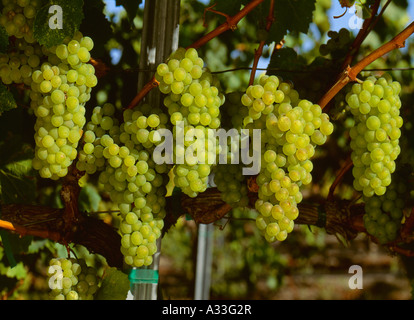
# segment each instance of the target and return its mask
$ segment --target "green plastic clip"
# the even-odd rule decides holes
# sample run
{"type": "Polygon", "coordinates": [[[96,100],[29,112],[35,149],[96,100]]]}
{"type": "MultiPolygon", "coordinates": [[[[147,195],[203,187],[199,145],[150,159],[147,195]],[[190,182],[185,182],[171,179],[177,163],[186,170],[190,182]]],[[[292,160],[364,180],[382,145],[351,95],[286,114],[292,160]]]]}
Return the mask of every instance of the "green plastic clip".
{"type": "Polygon", "coordinates": [[[129,278],[131,285],[134,284],[146,283],[149,284],[158,284],[159,274],[158,270],[148,269],[132,269],[129,275],[129,278]]]}

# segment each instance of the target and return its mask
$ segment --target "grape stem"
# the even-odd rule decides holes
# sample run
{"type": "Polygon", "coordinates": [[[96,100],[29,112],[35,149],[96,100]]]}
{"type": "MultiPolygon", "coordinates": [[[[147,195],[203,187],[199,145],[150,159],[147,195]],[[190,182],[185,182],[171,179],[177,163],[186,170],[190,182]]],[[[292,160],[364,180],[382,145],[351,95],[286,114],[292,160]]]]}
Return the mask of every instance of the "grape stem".
{"type": "MultiPolygon", "coordinates": [[[[229,15],[222,12],[218,11],[214,9],[213,9],[217,4],[218,3],[214,3],[214,4],[208,7],[204,10],[203,25],[205,27],[207,27],[208,26],[206,20],[206,14],[207,12],[211,12],[225,17],[227,22],[230,23],[231,23],[230,18],[231,18],[229,15]]],[[[236,28],[236,25],[233,25],[234,29],[236,28]]],[[[232,29],[233,31],[233,28],[232,29]]]]}
{"type": "MultiPolygon", "coordinates": [[[[266,40],[261,40],[258,47],[255,51],[254,59],[252,69],[250,76],[249,85],[252,85],[254,82],[256,72],[259,60],[262,55],[264,46],[266,42],[266,40]]],[[[266,19],[267,23],[266,24],[265,31],[268,33],[275,19],[273,14],[274,12],[274,4],[275,6],[274,0],[271,0],[269,7],[269,13],[266,19]]],[[[280,44],[279,46],[275,46],[275,50],[277,50],[281,48],[280,44]]]]}
{"type": "Polygon", "coordinates": [[[352,44],[347,55],[344,60],[341,70],[344,70],[352,61],[354,57],[358,51],[362,43],[373,28],[374,24],[377,22],[373,21],[373,20],[378,10],[380,4],[380,0],[377,0],[376,2],[371,5],[371,14],[370,18],[366,19],[363,24],[352,44]]]}
{"type": "Polygon", "coordinates": [[[411,22],[406,28],[391,40],[375,50],[365,57],[352,67],[348,66],[346,68],[336,82],[320,100],[318,104],[324,109],[335,95],[347,84],[352,81],[356,81],[358,74],[367,66],[377,59],[389,52],[395,49],[399,49],[405,46],[405,41],[414,31],[414,22],[411,22]]]}
{"type": "Polygon", "coordinates": [[[329,200],[333,199],[335,190],[338,185],[340,184],[343,179],[345,174],[352,168],[353,164],[350,154],[342,165],[339,171],[336,176],[336,177],[329,190],[329,192],[327,198],[329,200]]]}
{"type": "Polygon", "coordinates": [[[414,228],[414,207],[411,211],[410,215],[407,218],[401,230],[401,238],[404,239],[408,239],[411,235],[412,231],[414,228]]]}
{"type": "MultiPolygon", "coordinates": [[[[222,24],[196,41],[186,49],[193,48],[197,49],[201,47],[214,38],[218,36],[226,31],[230,30],[234,31],[239,21],[243,18],[249,13],[256,7],[265,0],[253,0],[245,6],[237,14],[232,17],[228,17],[226,21],[222,24]]],[[[135,107],[151,90],[159,85],[154,76],[138,93],[131,102],[126,109],[131,109],[135,107]]]]}

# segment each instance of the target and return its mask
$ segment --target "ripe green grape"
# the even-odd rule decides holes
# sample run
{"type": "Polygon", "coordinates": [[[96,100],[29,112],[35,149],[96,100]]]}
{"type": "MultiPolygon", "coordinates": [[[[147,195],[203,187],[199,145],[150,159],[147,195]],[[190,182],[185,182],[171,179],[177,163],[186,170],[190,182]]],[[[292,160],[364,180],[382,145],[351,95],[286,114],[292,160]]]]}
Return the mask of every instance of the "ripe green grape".
{"type": "Polygon", "coordinates": [[[365,197],[380,196],[384,194],[391,181],[391,175],[395,169],[395,161],[400,153],[399,140],[401,133],[400,129],[403,123],[402,119],[399,115],[399,110],[401,106],[401,102],[399,97],[400,87],[399,83],[392,80],[389,74],[379,78],[372,76],[364,80],[362,84],[354,84],[345,97],[355,121],[355,126],[350,129],[351,145],[352,152],[351,156],[354,164],[353,172],[354,180],[354,187],[357,191],[361,191],[365,197]],[[370,94],[370,99],[362,96],[370,94]]]}
{"type": "MultiPolygon", "coordinates": [[[[25,39],[17,39],[15,46],[22,52],[20,61],[16,60],[18,56],[11,54],[7,62],[16,71],[11,73],[12,77],[11,81],[19,81],[30,87],[31,107],[36,115],[35,132],[35,141],[42,141],[36,144],[35,156],[33,167],[38,170],[41,177],[56,180],[66,175],[69,167],[77,156],[77,148],[86,122],[85,115],[86,111],[85,104],[90,98],[90,89],[97,84],[94,67],[83,62],[73,70],[67,59],[67,53],[74,50],[73,46],[77,47],[76,43],[71,40],[67,40],[55,48],[45,48],[34,42],[29,45],[25,39]],[[76,81],[80,76],[90,80],[81,85],[76,81]],[[48,60],[40,64],[39,56],[47,55],[48,60]],[[53,161],[58,153],[66,157],[59,156],[60,161],[58,165],[53,161]],[[71,42],[71,50],[67,49],[71,42]]],[[[79,31],[73,36],[85,44],[85,46],[78,44],[84,55],[92,46],[92,39],[88,38],[83,42],[84,37],[79,31]]],[[[88,144],[84,149],[90,156],[95,150],[88,144]]],[[[0,72],[3,82],[7,82],[6,75],[0,72]]],[[[88,167],[94,166],[89,163],[88,167]]]]}
{"type": "Polygon", "coordinates": [[[157,250],[156,242],[161,235],[165,213],[165,198],[169,167],[165,164],[158,164],[153,160],[155,146],[161,142],[141,141],[142,132],[163,127],[167,124],[168,118],[162,111],[145,104],[140,106],[133,110],[127,109],[123,112],[123,124],[119,123],[114,105],[108,103],[93,109],[91,119],[85,126],[86,130],[83,137],[84,149],[80,151],[76,168],[89,174],[99,173],[98,181],[110,195],[112,201],[118,205],[120,212],[121,251],[124,256],[125,263],[132,267],[140,267],[150,265],[157,250]]]}
{"type": "MultiPolygon", "coordinates": [[[[165,94],[164,103],[168,110],[171,123],[177,128],[181,123],[185,132],[199,132],[204,138],[197,136],[191,141],[182,146],[175,146],[173,152],[174,161],[178,164],[173,168],[174,172],[186,170],[191,176],[175,176],[175,183],[188,195],[193,197],[207,189],[208,177],[203,175],[194,178],[194,173],[199,171],[200,164],[206,164],[211,167],[215,162],[217,151],[212,148],[216,141],[207,139],[207,132],[203,128],[218,129],[221,124],[219,107],[224,103],[224,97],[220,92],[219,82],[209,71],[201,69],[204,64],[203,60],[198,55],[198,51],[192,48],[188,49],[180,48],[171,54],[167,63],[161,63],[157,68],[156,78],[160,83],[159,87],[161,92],[165,94]],[[194,157],[191,153],[187,157],[187,151],[195,148],[204,149],[194,157]],[[207,148],[203,148],[203,140],[207,140],[207,148]]],[[[174,139],[177,140],[177,131],[173,129],[174,139]]]]}
{"type": "Polygon", "coordinates": [[[266,240],[270,242],[285,240],[294,227],[294,221],[299,213],[297,206],[302,200],[301,187],[310,183],[312,179],[311,172],[313,168],[311,159],[314,154],[316,146],[324,144],[334,128],[327,114],[322,113],[321,107],[307,100],[301,100],[297,92],[290,83],[284,81],[280,77],[264,75],[260,78],[258,84],[250,86],[242,96],[240,102],[249,109],[248,115],[242,121],[244,127],[248,129],[262,129],[262,143],[261,147],[262,161],[260,173],[256,178],[256,182],[259,188],[258,193],[258,199],[255,204],[255,208],[258,213],[256,223],[266,240]]]}
{"type": "Polygon", "coordinates": [[[49,266],[47,272],[48,279],[47,280],[49,287],[51,290],[49,294],[51,300],[94,300],[94,295],[100,287],[100,280],[97,274],[97,270],[93,267],[88,266],[84,259],[64,258],[54,258],[49,261],[49,266]]]}

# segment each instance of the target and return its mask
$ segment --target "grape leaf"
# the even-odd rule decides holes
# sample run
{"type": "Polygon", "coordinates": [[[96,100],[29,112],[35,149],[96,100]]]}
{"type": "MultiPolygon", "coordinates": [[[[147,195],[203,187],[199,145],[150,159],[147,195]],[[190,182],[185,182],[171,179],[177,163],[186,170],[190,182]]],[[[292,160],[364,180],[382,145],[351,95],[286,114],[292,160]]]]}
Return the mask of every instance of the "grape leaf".
{"type": "Polygon", "coordinates": [[[81,189],[79,197],[79,209],[82,211],[90,212],[91,211],[96,211],[98,210],[100,201],[101,201],[101,197],[98,192],[94,187],[90,185],[87,185],[81,189]]]}
{"type": "Polygon", "coordinates": [[[275,41],[276,42],[280,42],[287,33],[288,31],[293,32],[298,32],[307,33],[310,24],[313,18],[313,12],[315,8],[315,0],[279,0],[275,2],[275,19],[269,32],[269,42],[275,41]]]}
{"type": "Polygon", "coordinates": [[[226,14],[232,16],[238,12],[240,11],[241,4],[240,0],[219,0],[215,2],[216,4],[212,9],[226,14]]]}
{"type": "MultiPolygon", "coordinates": [[[[84,8],[83,8],[85,17],[82,22],[80,27],[80,31],[85,35],[87,35],[92,38],[95,43],[105,44],[110,40],[113,35],[113,30],[110,23],[104,13],[105,3],[101,0],[89,0],[84,3],[84,8]]],[[[104,45],[99,46],[95,45],[93,49],[93,55],[100,57],[105,56],[106,49],[104,45]]]]}
{"type": "Polygon", "coordinates": [[[29,178],[22,175],[18,175],[6,169],[0,169],[0,178],[1,196],[3,203],[29,203],[34,201],[36,192],[35,184],[34,180],[29,178]]]}
{"type": "Polygon", "coordinates": [[[17,106],[16,102],[12,93],[8,90],[6,86],[0,83],[0,117],[3,112],[16,108],[17,106]]]}
{"type": "Polygon", "coordinates": [[[130,23],[131,25],[132,23],[132,22],[137,15],[139,6],[142,2],[142,0],[116,0],[116,5],[119,6],[123,6],[127,13],[128,19],[130,23]]]}
{"type": "Polygon", "coordinates": [[[15,267],[17,263],[14,256],[13,251],[13,250],[10,243],[9,236],[11,236],[12,235],[5,231],[7,230],[0,230],[0,239],[4,248],[5,254],[9,263],[10,267],[14,268],[15,267]]]}
{"type": "Polygon", "coordinates": [[[278,71],[277,69],[295,70],[301,70],[306,67],[306,60],[300,56],[298,56],[295,50],[287,47],[281,49],[274,52],[269,63],[268,68],[268,74],[276,74],[286,78],[288,74],[290,78],[290,72],[287,73],[282,71],[278,71]]]}
{"type": "Polygon", "coordinates": [[[49,47],[56,45],[61,44],[66,37],[71,37],[79,28],[84,17],[83,10],[83,0],[48,0],[50,1],[39,10],[35,17],[33,30],[35,39],[42,45],[49,47]],[[55,13],[49,13],[49,8],[53,5],[59,5],[62,9],[62,29],[56,28],[54,29],[50,28],[49,24],[50,18],[51,20],[55,13]]]}
{"type": "Polygon", "coordinates": [[[113,267],[106,269],[101,285],[95,296],[95,300],[126,300],[127,295],[130,288],[130,282],[127,275],[121,271],[113,267]]]}

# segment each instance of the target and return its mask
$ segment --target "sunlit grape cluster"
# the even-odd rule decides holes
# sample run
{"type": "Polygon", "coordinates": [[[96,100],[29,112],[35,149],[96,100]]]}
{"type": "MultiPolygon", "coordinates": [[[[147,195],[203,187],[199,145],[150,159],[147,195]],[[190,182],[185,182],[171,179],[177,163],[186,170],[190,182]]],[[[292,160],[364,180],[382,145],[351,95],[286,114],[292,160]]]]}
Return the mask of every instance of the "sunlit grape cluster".
{"type": "Polygon", "coordinates": [[[401,152],[399,141],[403,119],[400,114],[401,101],[399,97],[401,86],[398,81],[393,81],[389,75],[384,75],[378,78],[372,76],[367,78],[361,83],[355,83],[346,96],[346,101],[355,120],[355,126],[350,129],[352,155],[354,183],[354,188],[358,191],[362,191],[363,195],[368,197],[385,194],[387,188],[391,183],[391,174],[395,171],[396,165],[395,161],[401,152]]]}
{"type": "Polygon", "coordinates": [[[321,107],[307,100],[301,100],[293,85],[276,76],[264,76],[260,78],[258,84],[249,86],[240,101],[249,108],[249,114],[243,120],[244,126],[248,129],[261,129],[261,170],[255,181],[259,187],[258,196],[255,207],[259,214],[256,220],[257,227],[261,230],[267,241],[272,242],[278,240],[282,242],[293,229],[295,220],[299,213],[297,205],[302,201],[301,186],[309,184],[312,180],[311,172],[314,167],[310,159],[314,156],[316,146],[324,144],[327,139],[334,129],[328,115],[322,112],[321,107]]]}
{"type": "Polygon", "coordinates": [[[84,259],[64,258],[54,258],[49,261],[49,267],[47,271],[48,279],[47,279],[49,287],[51,290],[49,295],[51,300],[93,300],[95,294],[99,288],[100,282],[97,271],[94,267],[88,267],[84,259]]]}
{"type": "Polygon", "coordinates": [[[145,103],[134,109],[127,109],[123,111],[123,121],[121,125],[116,118],[115,107],[109,103],[105,103],[102,107],[97,105],[93,110],[90,121],[86,124],[83,139],[83,148],[79,153],[77,168],[89,174],[99,173],[98,180],[104,190],[109,193],[111,200],[118,205],[120,212],[120,222],[119,231],[121,235],[121,250],[126,264],[133,267],[140,267],[150,265],[157,250],[157,241],[160,237],[164,223],[163,219],[166,215],[165,206],[166,202],[165,198],[169,172],[171,168],[167,163],[155,163],[154,158],[154,148],[162,142],[158,129],[166,128],[168,116],[159,109],[145,103]]]}
{"type": "Polygon", "coordinates": [[[97,79],[93,65],[89,64],[90,54],[94,44],[92,39],[77,32],[70,38],[66,38],[62,44],[48,48],[40,45],[33,39],[32,23],[37,10],[41,2],[24,0],[12,1],[3,0],[4,7],[0,18],[0,22],[5,28],[12,40],[8,52],[0,55],[0,77],[3,83],[7,85],[12,83],[25,85],[30,98],[30,108],[36,117],[34,141],[36,145],[34,158],[32,164],[33,168],[39,171],[41,177],[56,180],[67,175],[69,167],[77,156],[77,147],[83,132],[83,127],[86,123],[85,114],[85,104],[90,98],[91,89],[97,85],[97,79]]]}
{"type": "Polygon", "coordinates": [[[86,122],[85,115],[85,103],[90,100],[90,92],[97,83],[97,79],[93,65],[89,64],[90,55],[89,51],[93,48],[93,42],[91,38],[85,37],[78,31],[72,39],[67,39],[63,44],[49,49],[47,53],[48,61],[41,64],[39,69],[32,71],[31,94],[31,107],[36,115],[35,132],[35,137],[36,148],[32,167],[38,170],[41,177],[55,179],[66,176],[69,167],[77,155],[77,147],[83,132],[83,128],[86,122]]]}
{"type": "Polygon", "coordinates": [[[173,132],[175,142],[181,142],[180,135],[184,137],[182,144],[175,145],[173,150],[176,166],[174,167],[175,183],[185,193],[191,197],[195,197],[200,192],[204,192],[208,185],[208,177],[211,171],[211,166],[215,161],[218,150],[215,138],[210,138],[206,129],[218,129],[220,125],[220,107],[224,101],[224,95],[219,92],[219,83],[208,70],[203,69],[204,63],[194,48],[186,49],[180,48],[172,54],[166,63],[161,63],[157,68],[156,78],[159,82],[159,90],[166,95],[164,102],[170,116],[170,121],[174,125],[173,132]],[[201,134],[186,140],[187,136],[195,132],[194,128],[201,134]],[[203,150],[198,152],[195,150],[203,150]]]}

